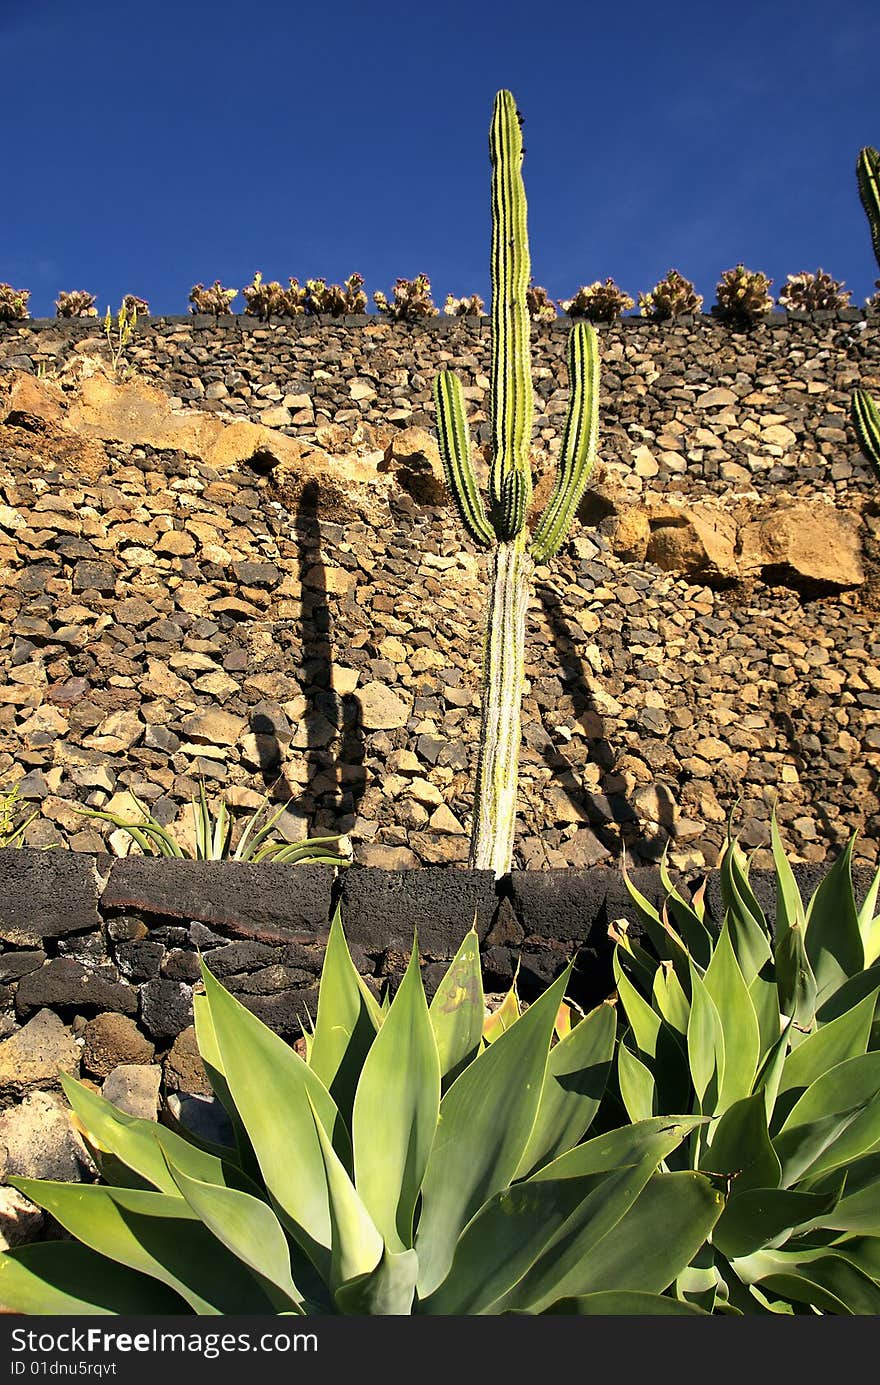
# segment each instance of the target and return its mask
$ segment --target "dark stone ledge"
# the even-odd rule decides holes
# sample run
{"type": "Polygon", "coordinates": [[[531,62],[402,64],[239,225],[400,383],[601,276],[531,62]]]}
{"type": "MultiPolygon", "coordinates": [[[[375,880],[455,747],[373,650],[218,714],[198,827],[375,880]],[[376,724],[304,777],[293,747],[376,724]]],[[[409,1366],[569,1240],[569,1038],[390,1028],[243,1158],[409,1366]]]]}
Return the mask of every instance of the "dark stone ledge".
{"type": "Polygon", "coordinates": [[[33,947],[43,940],[99,928],[98,887],[94,856],[66,851],[47,851],[24,847],[0,849],[0,940],[22,947],[33,947]]]}
{"type": "Polygon", "coordinates": [[[295,940],[300,934],[326,936],[331,909],[332,871],[330,867],[265,863],[178,860],[131,857],[114,862],[101,898],[101,910],[134,908],[152,915],[203,922],[237,936],[275,942],[295,940]]]}
{"type": "Polygon", "coordinates": [[[420,954],[438,958],[451,958],[474,921],[481,941],[489,930],[499,905],[492,872],[440,867],[426,867],[409,871],[392,871],[353,867],[342,873],[339,886],[339,901],[344,929],[348,940],[374,952],[391,947],[409,953],[416,929],[420,954]]]}

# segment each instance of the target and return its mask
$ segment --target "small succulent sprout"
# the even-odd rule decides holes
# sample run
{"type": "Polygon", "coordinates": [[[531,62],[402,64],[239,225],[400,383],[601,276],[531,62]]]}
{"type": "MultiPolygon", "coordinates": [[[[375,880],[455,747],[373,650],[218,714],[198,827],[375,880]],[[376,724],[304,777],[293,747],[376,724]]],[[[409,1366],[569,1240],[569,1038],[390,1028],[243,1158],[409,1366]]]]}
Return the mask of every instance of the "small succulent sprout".
{"type": "Polygon", "coordinates": [[[670,319],[678,316],[699,314],[703,303],[703,297],[696,293],[694,284],[674,269],[670,269],[665,277],[658,282],[647,294],[639,294],[638,302],[641,315],[658,320],[670,319]]]}
{"type": "Polygon", "coordinates": [[[122,305],[123,310],[131,317],[138,318],[136,317],[150,316],[148,300],[132,294],[127,294],[123,296],[122,305]]]}
{"type": "Polygon", "coordinates": [[[61,291],[56,301],[56,316],[61,318],[98,317],[95,296],[84,291],[77,290],[68,292],[61,291]]]}
{"type": "Polygon", "coordinates": [[[225,288],[221,285],[219,280],[215,280],[213,285],[206,289],[204,285],[200,283],[194,286],[189,295],[190,311],[195,314],[205,314],[217,316],[231,314],[231,303],[238,295],[238,290],[225,288]]]}
{"type": "Polygon", "coordinates": [[[474,294],[469,297],[456,298],[451,292],[445,300],[444,309],[444,314],[450,316],[479,316],[484,314],[485,308],[485,302],[478,294],[474,294]]]}
{"type": "Polygon", "coordinates": [[[436,316],[439,311],[432,301],[430,280],[425,274],[418,274],[412,281],[399,277],[394,287],[391,301],[380,291],[373,293],[373,299],[380,312],[397,321],[411,321],[436,316]]]}
{"type": "Polygon", "coordinates": [[[613,279],[609,277],[604,282],[596,281],[589,285],[580,287],[570,300],[559,300],[559,305],[568,316],[585,318],[591,321],[609,323],[619,318],[621,314],[634,306],[634,300],[617,286],[613,279]]]}
{"type": "Polygon", "coordinates": [[[779,305],[789,310],[807,312],[842,309],[850,306],[851,292],[845,289],[845,281],[837,281],[820,268],[814,273],[805,271],[794,275],[788,275],[787,280],[778,297],[779,305]]]}
{"type": "Polygon", "coordinates": [[[770,311],[774,302],[768,291],[773,281],[760,272],[750,271],[741,263],[734,268],[723,272],[716,288],[716,298],[719,309],[733,318],[756,320],[770,311]]]}
{"type": "Polygon", "coordinates": [[[9,283],[0,283],[0,321],[9,321],[26,320],[30,316],[27,305],[30,295],[30,290],[15,289],[9,283]]]}
{"type": "Polygon", "coordinates": [[[557,309],[555,304],[548,294],[545,288],[530,282],[525,293],[527,311],[530,319],[534,321],[547,321],[555,319],[557,315],[557,309]]]}
{"type": "Polygon", "coordinates": [[[265,282],[260,271],[257,271],[251,284],[241,289],[246,302],[245,313],[257,317],[261,320],[267,320],[272,316],[286,316],[286,291],[278,281],[265,282]]]}

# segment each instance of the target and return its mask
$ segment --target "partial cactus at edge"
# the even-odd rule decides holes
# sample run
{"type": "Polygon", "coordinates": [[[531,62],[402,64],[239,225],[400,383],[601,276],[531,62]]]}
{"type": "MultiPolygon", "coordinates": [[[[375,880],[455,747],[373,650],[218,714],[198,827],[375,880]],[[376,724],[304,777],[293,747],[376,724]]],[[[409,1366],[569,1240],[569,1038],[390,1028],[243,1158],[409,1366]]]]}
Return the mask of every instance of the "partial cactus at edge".
{"type": "Polygon", "coordinates": [[[855,389],[853,396],[851,410],[854,425],[862,451],[880,476],[880,410],[871,395],[863,389],[855,389]]]}
{"type": "Polygon", "coordinates": [[[867,146],[860,150],[856,166],[857,180],[860,199],[868,219],[873,247],[878,266],[880,266],[880,152],[873,147],[867,146]]]}
{"type": "Polygon", "coordinates": [[[520,116],[511,92],[503,90],[496,95],[489,138],[492,168],[491,341],[490,392],[491,442],[488,507],[484,505],[473,466],[461,384],[452,371],[441,371],[434,385],[439,446],[447,483],[467,532],[478,543],[492,550],[489,575],[491,587],[485,630],[481,730],[470,859],[472,868],[494,870],[496,878],[509,872],[513,854],[524,664],[525,621],[534,564],[555,554],[567,536],[595,460],[598,417],[598,344],[594,328],[586,321],[577,322],[569,336],[568,363],[571,397],[556,484],[531,536],[527,523],[532,498],[531,441],[534,404],[530,359],[530,327],[535,314],[526,221],[527,206],[521,172],[523,153],[520,116]]]}

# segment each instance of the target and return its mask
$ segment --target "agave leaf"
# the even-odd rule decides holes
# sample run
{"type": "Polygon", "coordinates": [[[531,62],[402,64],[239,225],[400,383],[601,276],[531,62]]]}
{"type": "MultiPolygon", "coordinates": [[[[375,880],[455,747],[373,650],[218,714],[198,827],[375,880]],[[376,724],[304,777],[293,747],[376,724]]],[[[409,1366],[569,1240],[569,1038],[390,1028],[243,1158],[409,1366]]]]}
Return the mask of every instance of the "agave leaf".
{"type": "Polygon", "coordinates": [[[760,1090],[764,1092],[766,1113],[768,1124],[773,1116],[782,1071],[789,1049],[789,1035],[792,1022],[789,1018],[784,1024],[781,1033],[767,1054],[760,1069],[754,1085],[755,1092],[760,1090]]]}
{"type": "Polygon", "coordinates": [[[334,1150],[320,1118],[310,1098],[309,1104],[320,1149],[323,1158],[329,1198],[329,1206],[332,1231],[329,1284],[332,1293],[351,1280],[373,1272],[379,1264],[384,1250],[382,1238],[348,1174],[334,1150]]]}
{"type": "Polygon", "coordinates": [[[622,874],[624,883],[629,895],[636,907],[648,937],[658,956],[661,961],[671,961],[682,984],[686,984],[689,974],[689,961],[687,952],[681,940],[661,917],[657,910],[632,882],[626,872],[625,857],[622,863],[622,874]]]}
{"type": "Polygon", "coordinates": [[[880,868],[878,868],[857,916],[859,930],[864,950],[865,966],[869,967],[880,958],[880,912],[875,913],[880,892],[880,868]]]}
{"type": "Polygon", "coordinates": [[[193,997],[194,1024],[198,1047],[213,1092],[229,1117],[234,1133],[239,1166],[251,1177],[258,1180],[260,1176],[258,1163],[246,1129],[233,1100],[222,1066],[222,1060],[217,1043],[208,998],[201,993],[193,997]]]}
{"type": "Polygon", "coordinates": [[[578,1174],[565,1171],[584,1146],[553,1162],[558,1177],[551,1176],[550,1165],[537,1176],[498,1193],[471,1220],[459,1240],[448,1278],[419,1310],[436,1314],[473,1314],[485,1311],[512,1291],[518,1308],[527,1307],[515,1287],[541,1262],[545,1279],[550,1267],[544,1263],[549,1246],[558,1247],[561,1235],[569,1257],[589,1253],[589,1248],[609,1232],[632,1205],[659,1162],[681,1142],[682,1128],[653,1122],[625,1145],[626,1156],[635,1155],[634,1163],[621,1164],[609,1159],[610,1150],[593,1152],[593,1161],[600,1166],[578,1174]]]}
{"type": "Polygon", "coordinates": [[[690,1014],[690,1003],[673,968],[668,964],[662,964],[655,973],[652,989],[653,1003],[668,1025],[685,1040],[690,1014]]]}
{"type": "Polygon", "coordinates": [[[817,983],[817,1002],[819,1006],[850,977],[864,969],[866,962],[851,880],[851,860],[855,839],[852,837],[815,892],[808,907],[805,946],[817,983]]]}
{"type": "Polygon", "coordinates": [[[732,1104],[717,1123],[709,1147],[705,1152],[703,1164],[704,1171],[729,1177],[732,1181],[732,1189],[737,1194],[748,1188],[774,1188],[779,1186],[782,1172],[780,1161],[771,1143],[768,1131],[764,1098],[762,1092],[757,1092],[732,1104]]]}
{"type": "Polygon", "coordinates": [[[734,1192],[712,1233],[713,1244],[730,1259],[749,1255],[799,1227],[825,1215],[834,1205],[837,1198],[833,1195],[776,1188],[753,1188],[734,1192]]]}
{"type": "Polygon", "coordinates": [[[559,1300],[543,1311],[543,1315],[649,1316],[707,1316],[703,1309],[669,1296],[633,1291],[598,1291],[589,1294],[559,1300]]]}
{"type": "Polygon", "coordinates": [[[135,1118],[123,1112],[67,1074],[60,1074],[61,1085],[87,1139],[100,1151],[114,1154],[156,1189],[173,1197],[180,1195],[169,1171],[155,1135],[156,1123],[135,1118]]]}
{"type": "Polygon", "coordinates": [[[391,1253],[412,1248],[414,1213],[436,1130],[440,1103],[440,1062],[420,973],[417,942],[414,938],[410,962],[384,1022],[364,1061],[354,1102],[352,1127],[355,1176],[358,1192],[391,1253]]]}
{"type": "Polygon", "coordinates": [[[810,1032],[815,1026],[817,991],[817,983],[806,952],[804,924],[799,921],[785,927],[777,922],[775,950],[775,967],[779,1008],[781,1012],[794,1020],[795,1028],[792,1032],[792,1037],[810,1032]]]}
{"type": "MultiPolygon", "coordinates": [[[[846,1179],[844,1193],[839,1199],[831,1212],[822,1217],[821,1226],[849,1233],[862,1233],[880,1237],[880,1152],[873,1152],[849,1162],[845,1169],[846,1179]]],[[[822,1193],[834,1190],[840,1179],[840,1172],[834,1172],[816,1180],[810,1180],[811,1190],[822,1193]]]]}
{"type": "Polygon", "coordinates": [[[847,1059],[864,1055],[867,1050],[880,988],[876,988],[851,1009],[808,1036],[786,1059],[779,1084],[779,1094],[791,1093],[797,1089],[806,1088],[831,1068],[847,1059]]]}
{"type": "Polygon", "coordinates": [[[639,993],[624,972],[616,949],[612,961],[615,983],[622,1008],[630,1025],[635,1042],[639,1052],[649,1057],[655,1057],[657,1049],[657,1040],[662,1024],[662,1019],[639,993]]]}
{"type": "Polygon", "coordinates": [[[350,1119],[356,1089],[364,1062],[382,1022],[379,1006],[352,962],[341,920],[338,906],[332,920],[322,970],[318,996],[317,1017],[309,1055],[309,1067],[327,1088],[346,1120],[350,1119]]]}
{"type": "Polygon", "coordinates": [[[76,1241],[51,1241],[16,1248],[0,1256],[0,1300],[5,1312],[31,1315],[76,1316],[83,1315],[177,1315],[192,1312],[185,1301],[164,1284],[127,1268],[76,1241]]]}
{"type": "Polygon", "coordinates": [[[512,1180],[529,1140],[541,1100],[554,1021],[570,975],[570,965],[521,1018],[489,1046],[462,1072],[441,1100],[439,1124],[422,1187],[422,1207],[415,1247],[420,1260],[419,1297],[428,1296],[447,1275],[460,1231],[481,1205],[512,1180]]]}
{"type": "Polygon", "coordinates": [[[198,1314],[255,1313],[271,1312],[270,1300],[243,1265],[225,1250],[195,1216],[182,1197],[170,1197],[162,1193],[16,1178],[13,1185],[48,1212],[78,1239],[101,1254],[165,1284],[181,1296],[198,1314]]]}
{"type": "Polygon", "coordinates": [[[720,1114],[732,1104],[751,1093],[761,1055],[761,1045],[758,1020],[731,942],[729,924],[725,922],[703,980],[705,990],[714,1002],[723,1041],[723,1072],[715,1114],[720,1114]]]}
{"type": "MultiPolygon", "coordinates": [[[[633,1173],[628,1169],[556,1181],[520,1182],[495,1194],[470,1221],[458,1241],[449,1274],[434,1293],[420,1301],[419,1312],[434,1315],[474,1315],[486,1311],[495,1300],[503,1296],[541,1256],[550,1240],[579,1208],[583,1217],[588,1201],[594,1217],[607,1207],[615,1192],[615,1179],[633,1173]]],[[[638,1183],[637,1192],[650,1175],[650,1168],[638,1183]]]]}
{"type": "Polygon", "coordinates": [[[615,947],[615,955],[630,979],[636,978],[646,993],[651,993],[656,972],[660,964],[655,957],[650,954],[638,944],[633,942],[629,936],[629,921],[623,918],[610,923],[607,934],[615,947]]]}
{"type": "Polygon", "coordinates": [[[373,1271],[356,1277],[340,1286],[335,1293],[336,1306],[341,1314],[354,1315],[408,1315],[412,1313],[419,1259],[413,1249],[392,1253],[386,1247],[379,1263],[373,1271]]]}
{"type": "Polygon", "coordinates": [[[603,1002],[576,1025],[550,1051],[542,1096],[535,1124],[516,1176],[523,1177],[577,1144],[593,1120],[606,1087],[615,1045],[616,1019],[614,1006],[603,1002]]]}
{"type": "Polygon", "coordinates": [[[665,847],[658,866],[661,882],[667,893],[666,906],[673,916],[684,944],[696,965],[701,969],[708,967],[712,954],[713,937],[700,915],[683,897],[674,886],[667,867],[667,850],[665,847]]]}
{"type": "Polygon", "coordinates": [[[482,1036],[487,1044],[493,1043],[500,1035],[508,1030],[520,1017],[522,1012],[517,990],[517,981],[520,963],[518,958],[512,983],[501,1004],[495,1011],[484,1017],[482,1027],[482,1036]]]}
{"type": "Polygon", "coordinates": [[[725,1038],[717,1008],[707,987],[691,963],[691,1005],[687,1035],[688,1061],[699,1109],[708,1113],[714,1113],[724,1078],[725,1062],[725,1038]]]}
{"type": "Polygon", "coordinates": [[[168,1166],[177,1187],[194,1213],[213,1235],[263,1282],[268,1296],[276,1308],[302,1313],[302,1297],[291,1276],[289,1247],[283,1229],[269,1206],[258,1198],[234,1188],[223,1187],[190,1177],[169,1158],[168,1166]]]}
{"type": "Polygon", "coordinates": [[[631,1121],[636,1122],[648,1120],[654,1115],[655,1080],[650,1070],[630,1049],[624,1040],[618,1046],[618,1083],[623,1104],[631,1121]]]}
{"type": "Polygon", "coordinates": [[[852,1008],[866,995],[880,986],[880,965],[875,963],[870,967],[852,976],[827,998],[817,1011],[817,1021],[820,1027],[846,1013],[852,1008]]]}
{"type": "Polygon", "coordinates": [[[691,1171],[653,1174],[627,1212],[596,1242],[590,1235],[580,1236],[576,1213],[550,1243],[542,1257],[503,1299],[493,1304],[493,1311],[526,1310],[538,1314],[561,1298],[613,1290],[662,1293],[691,1260],[708,1237],[723,1208],[723,1198],[705,1177],[691,1171]],[[590,1246],[586,1254],[581,1247],[587,1238],[590,1246]]]}
{"type": "Polygon", "coordinates": [[[778,828],[774,806],[771,815],[771,847],[776,878],[776,908],[775,931],[777,936],[786,929],[793,928],[805,929],[806,919],[804,907],[793,871],[784,850],[778,828]]]}
{"type": "Polygon", "coordinates": [[[474,1058],[480,1049],[484,1018],[484,1001],[478,936],[473,926],[464,938],[432,999],[429,1010],[440,1061],[441,1075],[449,1086],[462,1068],[474,1058]]]}
{"type": "Polygon", "coordinates": [[[325,1164],[312,1113],[312,1105],[350,1167],[351,1154],[346,1132],[332,1098],[317,1076],[281,1038],[265,1026],[220,985],[203,964],[202,973],[225,1078],[258,1160],[263,1179],[284,1222],[322,1274],[330,1273],[331,1219],[325,1164]]]}
{"type": "Polygon", "coordinates": [[[837,1315],[880,1315],[880,1286],[840,1256],[830,1254],[811,1262],[799,1272],[767,1275],[761,1282],[763,1289],[783,1294],[787,1297],[837,1315]]]}
{"type": "Polygon", "coordinates": [[[656,1156],[655,1163],[671,1154],[692,1131],[707,1124],[706,1118],[699,1116],[659,1116],[628,1124],[588,1140],[556,1158],[531,1177],[530,1182],[536,1183],[546,1179],[560,1179],[610,1171],[616,1168],[641,1163],[644,1158],[656,1156]]]}
{"type": "Polygon", "coordinates": [[[728,840],[720,866],[720,884],[725,913],[729,923],[731,940],[744,980],[749,987],[772,955],[766,921],[748,882],[748,870],[741,850],[735,840],[728,840]]]}

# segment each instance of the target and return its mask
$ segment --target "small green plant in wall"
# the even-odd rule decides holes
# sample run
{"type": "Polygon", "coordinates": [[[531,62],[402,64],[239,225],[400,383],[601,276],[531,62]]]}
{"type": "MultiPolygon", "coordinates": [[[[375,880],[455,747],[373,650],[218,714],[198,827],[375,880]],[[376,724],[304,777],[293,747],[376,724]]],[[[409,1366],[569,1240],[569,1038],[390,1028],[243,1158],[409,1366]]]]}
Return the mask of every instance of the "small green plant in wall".
{"type": "Polygon", "coordinates": [[[472,459],[461,382],[451,370],[439,373],[434,388],[440,448],[446,479],[467,533],[490,553],[488,609],[484,653],[481,730],[470,859],[471,867],[493,870],[497,878],[510,872],[515,828],[526,613],[534,564],[554,556],[566,538],[595,461],[598,414],[598,347],[594,327],[578,319],[569,337],[567,357],[571,394],[556,485],[533,530],[527,525],[533,488],[530,459],[533,410],[533,390],[530,365],[530,261],[526,219],[526,201],[521,169],[523,151],[519,112],[511,92],[503,90],[496,95],[490,133],[492,171],[491,454],[487,509],[478,486],[472,459]]]}

